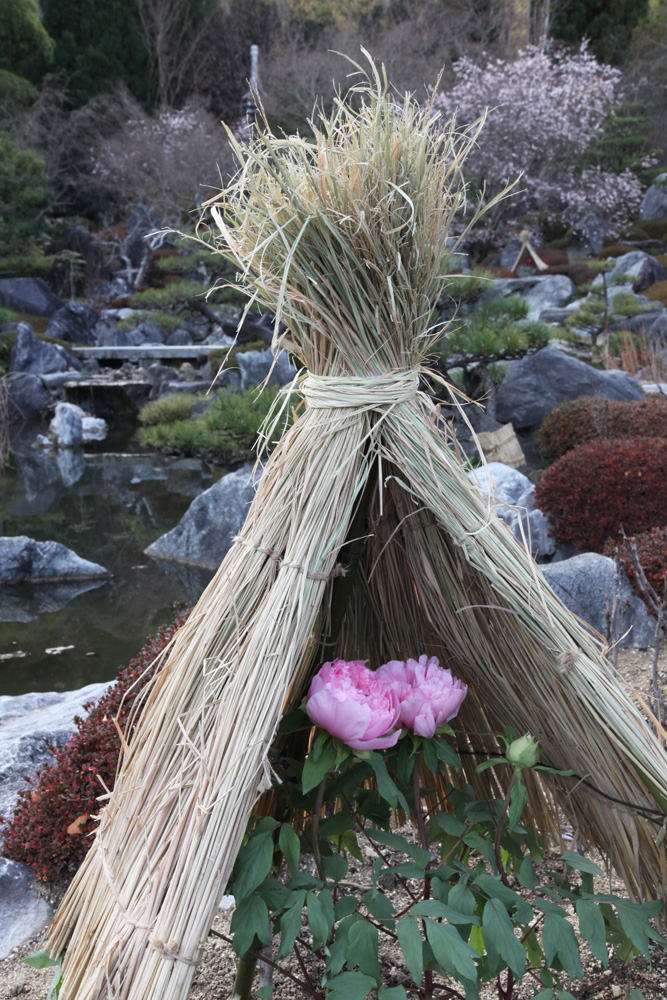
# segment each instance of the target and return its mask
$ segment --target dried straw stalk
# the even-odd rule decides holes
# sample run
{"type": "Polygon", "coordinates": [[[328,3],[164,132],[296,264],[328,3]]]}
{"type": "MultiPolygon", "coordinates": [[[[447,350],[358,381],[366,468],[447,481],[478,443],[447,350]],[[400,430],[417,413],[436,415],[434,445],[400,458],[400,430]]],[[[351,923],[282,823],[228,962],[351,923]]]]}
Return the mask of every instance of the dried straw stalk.
{"type": "MultiPolygon", "coordinates": [[[[395,104],[378,75],[354,94],[358,112],[343,102],[304,139],[260,133],[247,149],[238,148],[242,172],[215,209],[223,251],[240,265],[246,287],[278,316],[288,327],[287,343],[311,374],[300,387],[308,405],[270,457],[243,531],[181,632],[150,694],[89,855],[58,911],[49,936],[54,955],[66,948],[61,1000],[119,997],[128,1000],[184,1000],[252,808],[268,781],[266,755],[285,705],[298,699],[323,631],[338,557],[367,486],[376,481],[365,572],[356,586],[342,640],[355,656],[415,654],[427,644],[466,677],[475,692],[463,721],[473,735],[508,723],[534,731],[554,764],[573,768],[612,795],[651,805],[667,803],[667,769],[664,751],[615,681],[596,647],[550,590],[532,561],[471,484],[435,424],[428,398],[417,393],[418,371],[430,346],[429,312],[446,282],[447,233],[464,199],[460,168],[476,132],[433,121],[410,98],[395,104]]],[[[583,792],[580,786],[562,799],[575,824],[613,858],[633,892],[662,893],[665,856],[647,823],[583,792]]],[[[537,821],[548,825],[545,794],[535,787],[531,804],[537,821]]]]}

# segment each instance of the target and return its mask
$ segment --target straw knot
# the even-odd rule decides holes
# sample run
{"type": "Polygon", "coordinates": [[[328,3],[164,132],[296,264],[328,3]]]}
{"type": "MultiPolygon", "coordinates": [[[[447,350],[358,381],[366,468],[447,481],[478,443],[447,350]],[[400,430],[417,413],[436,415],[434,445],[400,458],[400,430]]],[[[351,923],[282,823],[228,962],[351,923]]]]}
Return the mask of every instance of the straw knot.
{"type": "Polygon", "coordinates": [[[357,376],[325,376],[309,374],[301,383],[301,390],[311,408],[355,408],[360,410],[381,409],[410,400],[417,394],[419,386],[419,372],[415,369],[395,371],[380,375],[367,377],[357,376]]]}
{"type": "Polygon", "coordinates": [[[191,957],[183,955],[178,952],[178,943],[172,940],[168,944],[158,939],[148,938],[152,947],[167,959],[185,964],[194,967],[201,965],[201,957],[191,957]]]}

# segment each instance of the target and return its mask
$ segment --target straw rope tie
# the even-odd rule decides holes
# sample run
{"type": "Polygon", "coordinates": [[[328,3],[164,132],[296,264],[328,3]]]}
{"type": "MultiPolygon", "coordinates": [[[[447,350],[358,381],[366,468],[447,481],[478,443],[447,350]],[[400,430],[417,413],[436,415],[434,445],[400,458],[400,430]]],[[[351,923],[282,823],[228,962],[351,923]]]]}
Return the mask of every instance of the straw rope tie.
{"type": "Polygon", "coordinates": [[[236,536],[233,540],[235,544],[239,544],[265,555],[278,567],[290,568],[302,573],[310,580],[327,582],[338,577],[346,575],[347,569],[341,564],[337,563],[330,573],[313,572],[309,571],[307,567],[295,562],[291,562],[284,560],[280,554],[273,549],[268,548],[255,543],[251,540],[245,539],[240,536],[236,536]]]}
{"type": "Polygon", "coordinates": [[[175,961],[194,967],[198,967],[201,963],[201,956],[197,958],[188,957],[177,952],[177,942],[170,942],[168,945],[161,941],[150,938],[149,941],[152,947],[166,958],[175,961]]]}
{"type": "Polygon", "coordinates": [[[352,376],[325,376],[309,374],[301,384],[301,390],[311,408],[329,409],[356,408],[360,410],[377,409],[393,406],[411,399],[417,394],[419,386],[419,372],[415,369],[396,371],[372,377],[352,376]]]}

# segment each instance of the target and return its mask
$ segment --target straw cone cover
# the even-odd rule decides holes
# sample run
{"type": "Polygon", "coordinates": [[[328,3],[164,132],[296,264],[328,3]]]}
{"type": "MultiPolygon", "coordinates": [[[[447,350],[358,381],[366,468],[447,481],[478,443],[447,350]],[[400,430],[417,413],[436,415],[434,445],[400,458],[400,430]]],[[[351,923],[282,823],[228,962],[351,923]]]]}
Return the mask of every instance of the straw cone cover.
{"type": "MultiPolygon", "coordinates": [[[[275,136],[264,126],[246,147],[239,146],[240,173],[212,208],[220,230],[219,250],[235,261],[250,295],[277,314],[275,343],[289,348],[305,369],[293,389],[301,399],[294,422],[271,453],[240,536],[173,644],[125,752],[114,791],[101,815],[95,842],[56,915],[49,934],[53,955],[65,951],[61,1000],[185,1000],[254,803],[272,779],[266,756],[285,708],[299,699],[312,674],[346,543],[361,511],[365,518],[363,566],[353,586],[335,654],[351,658],[401,659],[425,648],[470,686],[459,718],[468,734],[490,733],[509,724],[534,734],[555,767],[574,769],[607,794],[655,809],[667,803],[667,758],[638,711],[618,685],[593,640],[553,594],[529,556],[470,482],[441,429],[437,408],[419,388],[431,341],[430,311],[447,281],[450,227],[464,205],[463,162],[481,123],[461,131],[406,96],[397,101],[374,66],[369,77],[314,125],[310,138],[275,136]]],[[[665,869],[664,848],[648,820],[618,809],[583,786],[555,785],[561,806],[581,832],[608,853],[634,893],[663,894],[665,869]]],[[[530,803],[535,822],[546,828],[553,799],[535,784],[530,803]]],[[[266,426],[266,438],[274,440],[283,418],[279,407],[266,426]]]]}

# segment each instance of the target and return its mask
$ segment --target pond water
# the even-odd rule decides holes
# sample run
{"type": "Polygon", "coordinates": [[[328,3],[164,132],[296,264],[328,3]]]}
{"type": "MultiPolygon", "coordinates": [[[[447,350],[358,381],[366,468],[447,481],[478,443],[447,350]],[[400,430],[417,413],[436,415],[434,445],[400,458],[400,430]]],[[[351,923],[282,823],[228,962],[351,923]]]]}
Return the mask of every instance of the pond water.
{"type": "Polygon", "coordinates": [[[0,588],[0,695],[49,690],[69,690],[115,677],[120,666],[132,659],[158,625],[174,620],[174,603],[195,603],[213,573],[170,562],[153,560],[142,553],[146,546],[176,525],[194,498],[225,472],[200,460],[134,452],[126,434],[86,448],[86,452],[48,452],[34,447],[34,432],[15,439],[11,465],[0,476],[0,535],[27,535],[38,540],[54,540],[65,544],[80,556],[101,564],[114,575],[111,579],[0,588]]]}

